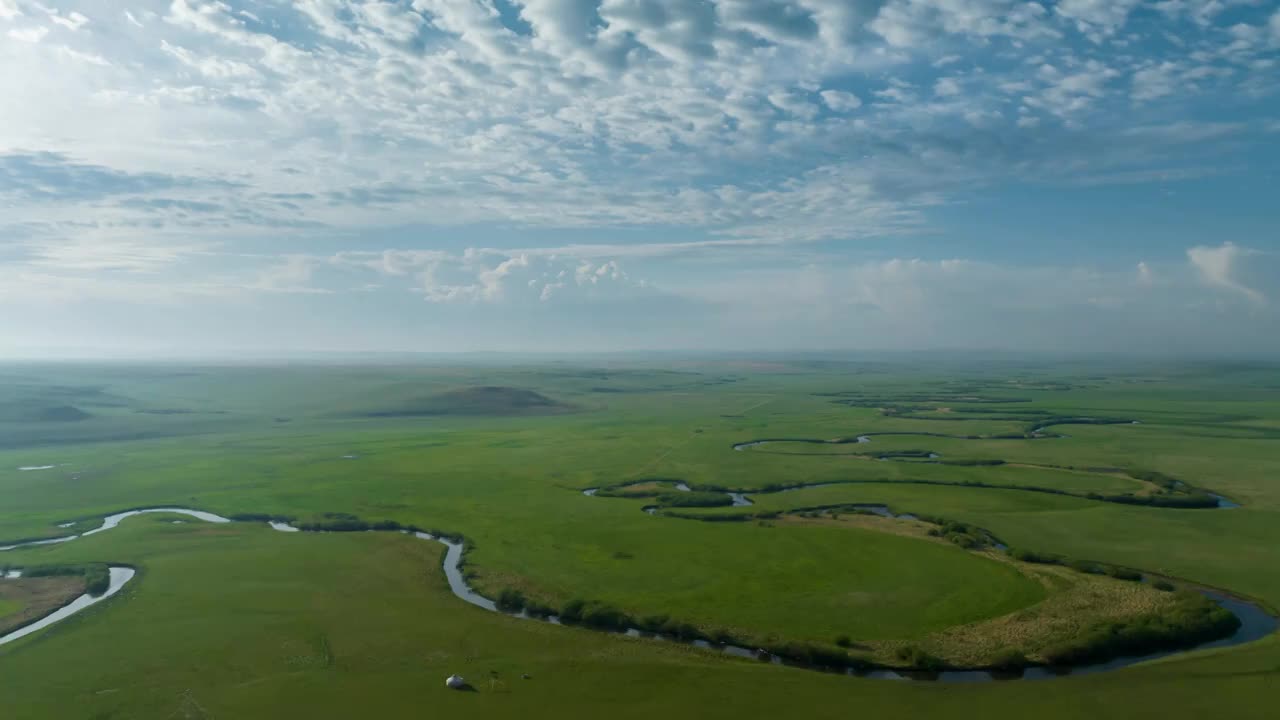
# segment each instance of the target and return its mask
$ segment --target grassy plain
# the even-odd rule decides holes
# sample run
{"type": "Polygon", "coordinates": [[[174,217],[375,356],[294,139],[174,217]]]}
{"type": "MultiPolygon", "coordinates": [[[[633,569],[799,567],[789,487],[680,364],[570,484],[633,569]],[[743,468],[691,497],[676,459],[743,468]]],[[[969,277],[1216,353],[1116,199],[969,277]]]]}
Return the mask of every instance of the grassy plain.
{"type": "MultiPolygon", "coordinates": [[[[1167,573],[1279,604],[1280,485],[1280,371],[1250,367],[1035,367],[702,360],[648,364],[613,360],[605,366],[191,367],[9,366],[0,383],[0,539],[63,535],[57,526],[136,506],[181,505],[223,513],[258,512],[312,519],[336,511],[462,532],[473,544],[467,568],[489,593],[511,585],[556,605],[576,597],[606,601],[637,615],[662,615],[758,638],[903,640],[1008,617],[1047,600],[1044,586],[1008,565],[944,545],[859,527],[703,522],[642,514],[645,499],[584,497],[580,490],[651,479],[733,489],[840,481],[859,483],[754,495],[754,511],[869,501],[980,525],[1010,544],[1167,573]],[[1140,425],[1073,425],[1050,428],[1069,437],[1031,440],[878,435],[849,451],[923,449],[954,459],[1009,461],[994,468],[733,449],[733,444],[761,438],[832,438],[893,431],[982,436],[1023,432],[1036,414],[1138,419],[1140,425]],[[1232,511],[1147,508],[1013,489],[963,487],[965,481],[1089,492],[1142,492],[1132,478],[1082,468],[1156,470],[1243,503],[1232,511]],[[505,415],[492,392],[479,393],[487,412],[440,412],[440,398],[466,398],[471,387],[510,387],[547,397],[557,412],[528,412],[543,401],[519,392],[523,408],[505,415]],[[431,414],[403,416],[406,398],[431,398],[431,414]]],[[[994,717],[1265,717],[1280,676],[1280,645],[1274,637],[1243,648],[1195,654],[1105,675],[969,687],[854,680],[724,658],[686,647],[525,622],[481,612],[447,594],[437,545],[382,534],[284,535],[257,525],[173,525],[151,515],[79,542],[5,554],[4,562],[128,562],[143,571],[121,597],[0,650],[0,673],[13,717],[336,716],[423,710],[478,716],[724,716],[795,710],[832,717],[852,706],[889,718],[940,713],[994,717]],[[439,681],[451,671],[481,680],[478,694],[447,694],[439,681]],[[507,685],[488,688],[488,670],[496,669],[507,685]]],[[[742,509],[709,507],[691,513],[732,514],[742,509]]]]}

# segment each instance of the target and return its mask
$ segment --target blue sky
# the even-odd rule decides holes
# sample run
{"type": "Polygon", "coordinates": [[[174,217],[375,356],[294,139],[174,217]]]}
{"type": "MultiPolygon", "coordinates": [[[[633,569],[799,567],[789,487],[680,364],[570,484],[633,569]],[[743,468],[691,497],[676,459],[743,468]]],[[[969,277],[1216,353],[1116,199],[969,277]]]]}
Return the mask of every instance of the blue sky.
{"type": "Polygon", "coordinates": [[[1280,2],[1259,0],[358,0],[0,1],[0,356],[79,353],[174,355],[349,350],[391,351],[717,349],[999,349],[1227,353],[1280,353],[1280,2]]]}

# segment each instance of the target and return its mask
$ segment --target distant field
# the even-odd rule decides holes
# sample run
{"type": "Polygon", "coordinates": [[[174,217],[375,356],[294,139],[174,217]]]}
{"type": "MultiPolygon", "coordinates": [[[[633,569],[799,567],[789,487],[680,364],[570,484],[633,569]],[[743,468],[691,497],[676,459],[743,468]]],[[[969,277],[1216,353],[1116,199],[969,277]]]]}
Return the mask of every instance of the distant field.
{"type": "MultiPolygon", "coordinates": [[[[0,368],[0,540],[55,536],[89,528],[111,510],[167,505],[322,522],[338,513],[459,532],[471,543],[466,567],[473,583],[492,597],[509,588],[557,608],[575,599],[604,603],[636,617],[663,616],[757,643],[918,644],[939,653],[964,651],[941,640],[986,627],[1022,639],[1026,628],[1010,619],[1031,611],[1064,629],[1089,620],[1091,596],[1077,581],[1048,582],[1030,570],[880,522],[844,523],[787,520],[796,510],[864,502],[974,525],[1013,546],[1173,576],[1226,589],[1280,608],[1280,383],[1280,370],[1264,367],[966,365],[784,362],[772,364],[706,360],[610,366],[197,367],[56,365],[0,368]],[[679,508],[679,516],[640,512],[684,482],[698,495],[743,490],[752,506],[679,508]],[[1222,494],[1242,507],[1231,509],[1147,507],[1141,501],[1194,492],[1222,494]],[[636,484],[626,497],[584,496],[582,490],[636,484]],[[777,521],[707,522],[707,518],[769,514],[777,521]],[[861,436],[870,443],[795,443],[861,436]],[[739,450],[734,445],[762,439],[791,440],[739,450]]],[[[687,647],[511,620],[469,607],[447,593],[437,545],[386,534],[276,534],[260,524],[203,525],[145,516],[98,537],[0,555],[0,563],[129,562],[143,571],[121,596],[0,651],[5,703],[22,717],[201,717],[264,717],[283,714],[402,713],[421,707],[474,716],[719,715],[789,711],[800,697],[807,714],[836,716],[851,707],[882,717],[919,717],[935,713],[991,717],[1267,717],[1270,692],[1280,681],[1280,640],[1185,657],[1087,678],[963,687],[850,679],[726,658],[687,647]],[[439,681],[452,671],[479,679],[475,695],[449,694],[439,681]]]]}

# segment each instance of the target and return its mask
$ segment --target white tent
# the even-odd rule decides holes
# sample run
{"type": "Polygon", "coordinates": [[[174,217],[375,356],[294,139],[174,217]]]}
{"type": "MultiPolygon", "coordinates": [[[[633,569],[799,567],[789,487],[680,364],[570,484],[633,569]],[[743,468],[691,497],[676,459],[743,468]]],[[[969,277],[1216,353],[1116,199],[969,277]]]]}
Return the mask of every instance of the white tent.
{"type": "Polygon", "coordinates": [[[449,676],[446,680],[446,687],[453,689],[462,689],[466,684],[464,678],[455,674],[449,676]]]}

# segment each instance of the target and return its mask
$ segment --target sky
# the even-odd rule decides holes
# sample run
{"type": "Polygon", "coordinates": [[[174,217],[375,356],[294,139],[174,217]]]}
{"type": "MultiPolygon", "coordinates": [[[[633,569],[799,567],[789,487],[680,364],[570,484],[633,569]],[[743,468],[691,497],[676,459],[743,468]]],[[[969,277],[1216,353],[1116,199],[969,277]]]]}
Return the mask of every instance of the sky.
{"type": "Polygon", "coordinates": [[[201,0],[0,0],[0,357],[234,355],[342,352],[729,350],[1001,350],[1280,355],[1280,0],[201,0]]]}

